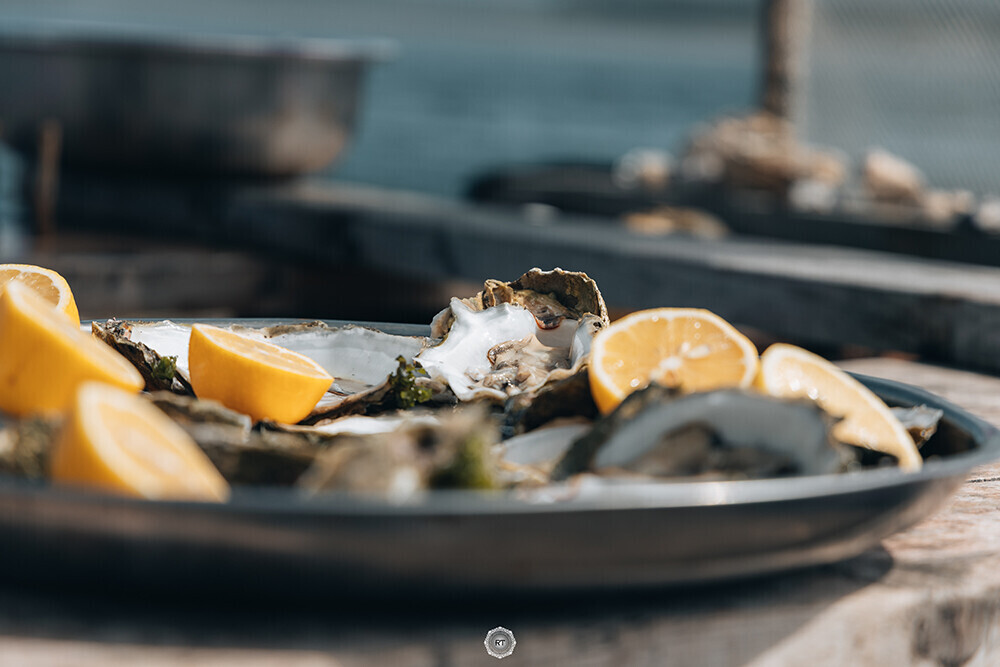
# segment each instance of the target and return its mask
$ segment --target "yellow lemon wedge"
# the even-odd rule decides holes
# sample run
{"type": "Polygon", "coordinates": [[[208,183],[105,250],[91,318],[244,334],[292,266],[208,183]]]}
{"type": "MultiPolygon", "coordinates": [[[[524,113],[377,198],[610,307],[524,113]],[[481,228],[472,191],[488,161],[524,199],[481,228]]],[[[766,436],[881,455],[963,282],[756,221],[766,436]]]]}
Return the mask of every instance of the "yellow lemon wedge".
{"type": "Polygon", "coordinates": [[[922,459],[910,435],[881,399],[858,381],[822,357],[796,346],[785,344],[773,344],[761,356],[761,371],[756,383],[761,390],[772,396],[790,398],[810,398],[832,415],[843,419],[834,426],[833,436],[840,441],[889,454],[897,458],[900,468],[909,471],[920,470],[922,459]]]}
{"type": "Polygon", "coordinates": [[[629,394],[653,382],[691,392],[730,387],[749,387],[756,376],[759,364],[758,353],[752,342],[723,319],[706,309],[660,308],[635,312],[618,320],[597,334],[592,342],[589,369],[591,391],[596,404],[603,414],[609,413],[629,394]]]}
{"type": "Polygon", "coordinates": [[[78,308],[71,290],[66,280],[58,273],[50,269],[37,266],[22,264],[0,264],[0,290],[6,283],[17,282],[30,288],[64,314],[79,328],[80,324],[78,308]]]}
{"type": "Polygon", "coordinates": [[[111,493],[154,500],[180,500],[225,501],[229,494],[229,486],[204,453],[183,429],[145,398],[106,384],[90,382],[80,385],[67,420],[53,448],[49,463],[50,478],[55,482],[98,489],[111,493]]]}
{"type": "Polygon", "coordinates": [[[71,323],[33,290],[18,282],[10,282],[0,290],[0,410],[18,416],[39,413],[52,414],[61,412],[69,406],[80,384],[88,380],[102,381],[134,392],[141,390],[144,385],[141,375],[127,360],[104,343],[81,331],[78,324],[71,323]]]}
{"type": "Polygon", "coordinates": [[[333,379],[320,365],[307,357],[273,344],[248,338],[227,330],[202,324],[194,324],[190,338],[188,360],[191,384],[198,397],[217,400],[227,407],[249,415],[256,421],[266,419],[284,423],[295,423],[306,417],[329,387],[333,379]]]}

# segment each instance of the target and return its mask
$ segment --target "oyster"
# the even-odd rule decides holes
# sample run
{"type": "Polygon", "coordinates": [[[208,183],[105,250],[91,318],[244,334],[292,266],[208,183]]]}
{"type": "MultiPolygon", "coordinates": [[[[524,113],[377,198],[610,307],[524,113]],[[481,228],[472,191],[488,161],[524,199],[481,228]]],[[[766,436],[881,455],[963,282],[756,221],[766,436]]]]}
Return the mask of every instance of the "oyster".
{"type": "Polygon", "coordinates": [[[556,419],[577,417],[592,420],[598,416],[598,410],[592,396],[589,381],[588,369],[583,367],[580,371],[568,377],[550,382],[536,391],[523,393],[510,397],[505,404],[501,432],[507,438],[536,429],[556,419]]]}
{"type": "Polygon", "coordinates": [[[579,372],[586,360],[593,334],[608,323],[607,309],[594,281],[584,274],[557,269],[550,271],[533,269],[511,283],[487,280],[483,291],[469,299],[452,299],[449,307],[436,316],[432,324],[432,336],[443,339],[438,345],[426,348],[415,358],[432,377],[446,384],[460,401],[486,399],[501,403],[510,396],[538,390],[548,383],[569,377],[579,372]]]}
{"type": "Polygon", "coordinates": [[[681,159],[680,170],[682,179],[695,183],[723,183],[733,188],[761,190],[784,196],[793,183],[800,180],[821,182],[836,188],[846,180],[847,160],[839,151],[816,148],[802,144],[796,136],[794,127],[787,119],[765,112],[756,112],[747,116],[721,118],[709,126],[696,129],[681,159]]]}
{"type": "Polygon", "coordinates": [[[147,391],[168,390],[183,394],[193,394],[188,378],[187,361],[187,341],[190,335],[190,328],[167,321],[150,324],[129,322],[111,318],[104,323],[91,322],[92,334],[119,352],[137,368],[145,381],[147,391]]]}
{"type": "Polygon", "coordinates": [[[922,200],[926,186],[924,176],[919,169],[904,159],[883,149],[877,148],[868,151],[864,158],[863,171],[864,183],[872,198],[878,201],[882,201],[916,205],[922,200]]]}
{"type": "Polygon", "coordinates": [[[299,481],[299,486],[312,492],[340,490],[367,492],[402,500],[426,488],[490,489],[497,487],[498,459],[495,446],[499,438],[496,426],[481,405],[454,410],[447,408],[440,410],[439,419],[433,423],[408,420],[391,432],[364,436],[358,435],[341,436],[333,446],[319,456],[315,463],[299,481]]]}
{"type": "Polygon", "coordinates": [[[833,419],[810,402],[782,400],[736,390],[724,390],[678,396],[671,390],[653,386],[631,396],[589,433],[575,442],[553,471],[552,480],[559,480],[580,472],[625,473],[664,477],[693,476],[727,479],[766,477],[793,474],[820,474],[836,472],[842,466],[843,454],[829,434],[833,419]]]}
{"type": "Polygon", "coordinates": [[[254,425],[248,416],[229,409],[214,401],[160,391],[150,395],[151,400],[186,431],[205,452],[230,484],[291,485],[314,463],[321,453],[339,444],[342,438],[351,437],[358,440],[406,427],[434,428],[438,424],[439,418],[429,411],[409,411],[385,414],[377,417],[351,416],[320,426],[288,425],[264,421],[254,425]]]}
{"type": "MultiPolygon", "coordinates": [[[[485,281],[483,290],[475,296],[462,301],[473,310],[483,310],[503,303],[507,303],[524,307],[536,317],[540,328],[548,330],[558,327],[562,319],[579,319],[588,314],[596,316],[603,327],[610,323],[606,306],[595,281],[582,272],[570,272],[557,268],[549,271],[533,268],[514,281],[507,283],[493,279],[485,281]]],[[[446,308],[435,317],[431,327],[431,338],[442,338],[447,335],[454,320],[454,315],[450,308],[446,308]]]]}
{"type": "MultiPolygon", "coordinates": [[[[313,359],[336,379],[306,421],[315,422],[348,414],[370,411],[375,406],[395,407],[392,400],[402,378],[393,383],[386,380],[399,369],[400,359],[411,360],[427,344],[424,337],[391,335],[377,330],[351,325],[333,329],[321,321],[261,328],[232,325],[232,330],[249,337],[268,341],[313,359]]],[[[190,326],[169,321],[151,322],[126,322],[109,319],[105,324],[93,323],[92,328],[96,335],[126,356],[142,373],[149,390],[167,389],[182,394],[193,394],[188,378],[187,348],[190,335],[190,326]],[[165,367],[172,371],[165,377],[165,367]]]]}
{"type": "Polygon", "coordinates": [[[929,440],[935,433],[944,414],[943,410],[931,408],[925,405],[920,405],[908,408],[901,408],[897,407],[891,408],[891,412],[898,419],[914,440],[915,445],[919,448],[929,440]]]}
{"type": "Polygon", "coordinates": [[[6,424],[0,421],[0,448],[0,472],[31,479],[43,479],[46,475],[49,453],[61,425],[61,420],[41,417],[32,417],[6,424]]]}
{"type": "Polygon", "coordinates": [[[250,417],[228,409],[214,401],[178,395],[166,391],[153,393],[150,400],[186,430],[230,484],[291,485],[311,465],[325,444],[316,438],[300,437],[286,438],[252,427],[250,417]]]}
{"type": "Polygon", "coordinates": [[[531,466],[547,476],[562,458],[573,443],[590,431],[592,425],[588,422],[582,421],[558,421],[544,427],[504,440],[501,446],[501,454],[505,463],[523,466],[531,466]]]}

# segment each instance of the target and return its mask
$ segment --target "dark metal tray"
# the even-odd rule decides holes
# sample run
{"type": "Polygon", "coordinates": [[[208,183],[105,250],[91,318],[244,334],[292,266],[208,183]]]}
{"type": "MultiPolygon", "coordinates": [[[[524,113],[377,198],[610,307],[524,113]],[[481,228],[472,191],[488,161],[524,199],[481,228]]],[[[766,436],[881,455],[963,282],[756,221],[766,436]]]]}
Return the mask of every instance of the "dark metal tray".
{"type": "MultiPolygon", "coordinates": [[[[945,410],[940,435],[947,445],[917,473],[907,475],[891,467],[848,474],[731,482],[651,483],[587,488],[570,500],[528,502],[509,495],[434,491],[417,503],[401,504],[348,495],[306,498],[289,489],[235,489],[231,501],[225,505],[121,499],[0,478],[0,571],[21,580],[89,582],[100,587],[173,589],[195,585],[236,590],[324,597],[349,591],[383,595],[500,590],[507,592],[617,589],[705,582],[831,562],[855,556],[933,512],[965,479],[971,468],[1000,458],[1000,432],[991,425],[923,390],[886,380],[859,377],[891,405],[925,404],[945,410]]],[[[417,334],[422,327],[382,325],[388,331],[417,334]]]]}

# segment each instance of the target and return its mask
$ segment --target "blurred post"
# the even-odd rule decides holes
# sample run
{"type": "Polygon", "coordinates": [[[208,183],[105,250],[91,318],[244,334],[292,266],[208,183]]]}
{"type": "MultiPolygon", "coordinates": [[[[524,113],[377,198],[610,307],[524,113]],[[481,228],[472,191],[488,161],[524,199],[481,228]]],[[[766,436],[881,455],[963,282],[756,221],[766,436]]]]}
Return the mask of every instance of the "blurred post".
{"type": "Polygon", "coordinates": [[[62,142],[62,126],[57,120],[47,120],[42,123],[39,134],[39,145],[35,188],[35,204],[37,231],[41,245],[49,243],[55,230],[55,210],[58,188],[59,166],[62,142]]]}
{"type": "Polygon", "coordinates": [[[791,119],[793,91],[802,70],[800,61],[802,42],[805,38],[808,26],[807,13],[809,0],[762,0],[761,40],[763,77],[760,96],[760,105],[763,110],[783,118],[791,119]]]}

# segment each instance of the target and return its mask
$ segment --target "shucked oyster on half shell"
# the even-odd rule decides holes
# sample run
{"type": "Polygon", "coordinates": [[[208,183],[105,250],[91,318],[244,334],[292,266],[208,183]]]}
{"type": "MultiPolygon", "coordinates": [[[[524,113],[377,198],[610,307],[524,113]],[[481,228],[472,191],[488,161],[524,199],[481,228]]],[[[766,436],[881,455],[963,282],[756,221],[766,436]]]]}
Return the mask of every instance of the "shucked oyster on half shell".
{"type": "MultiPolygon", "coordinates": [[[[336,379],[307,420],[313,421],[366,411],[370,405],[384,401],[392,388],[387,380],[399,367],[399,359],[412,360],[428,342],[425,337],[392,335],[377,330],[351,325],[333,328],[322,322],[308,322],[260,328],[233,325],[229,328],[248,337],[268,341],[311,358],[336,379]]],[[[109,320],[105,323],[93,322],[92,327],[94,334],[126,356],[142,373],[148,390],[166,389],[177,393],[192,394],[188,376],[187,353],[191,330],[189,325],[169,321],[147,322],[128,322],[109,320]]]]}
{"type": "MultiPolygon", "coordinates": [[[[593,334],[608,323],[607,309],[594,281],[582,273],[533,269],[511,283],[488,279],[481,294],[466,300],[457,299],[432,322],[432,332],[443,340],[431,347],[425,337],[398,336],[358,326],[331,328],[321,322],[285,325],[259,329],[233,325],[229,328],[246,336],[269,341],[313,359],[335,378],[329,391],[305,421],[312,424],[352,414],[367,413],[393,407],[393,373],[415,359],[431,377],[417,381],[441,403],[486,398],[500,403],[511,395],[533,391],[578,372],[585,361],[593,334]]],[[[124,322],[93,323],[93,333],[123,353],[142,372],[149,390],[167,389],[179,393],[193,394],[188,379],[187,354],[190,326],[174,322],[124,322]]]]}
{"type": "Polygon", "coordinates": [[[440,343],[423,351],[415,358],[432,377],[446,383],[460,401],[482,399],[503,403],[510,396],[536,391],[548,383],[567,378],[580,371],[587,357],[593,335],[608,324],[607,309],[594,281],[585,274],[557,269],[545,271],[535,268],[510,283],[489,279],[479,294],[468,299],[453,298],[448,308],[437,315],[432,323],[432,337],[442,339],[440,343]]]}

